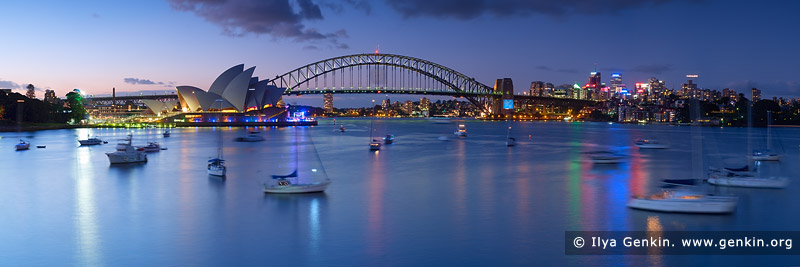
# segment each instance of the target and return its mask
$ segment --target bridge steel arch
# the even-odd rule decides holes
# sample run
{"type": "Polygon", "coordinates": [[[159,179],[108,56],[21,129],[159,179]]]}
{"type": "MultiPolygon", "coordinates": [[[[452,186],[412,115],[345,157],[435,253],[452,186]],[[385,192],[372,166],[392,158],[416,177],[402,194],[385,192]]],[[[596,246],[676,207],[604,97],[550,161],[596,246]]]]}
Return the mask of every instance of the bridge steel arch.
{"type": "MultiPolygon", "coordinates": [[[[355,54],[326,59],[303,66],[276,77],[270,81],[271,84],[281,88],[285,88],[284,95],[300,94],[299,86],[323,75],[337,70],[367,65],[395,67],[413,71],[439,82],[452,90],[448,92],[435,92],[439,95],[449,95],[459,97],[464,97],[477,106],[486,111],[493,98],[502,96],[499,92],[495,92],[493,88],[479,82],[474,79],[447,67],[430,61],[407,56],[391,54],[377,54],[355,54]]],[[[427,90],[403,90],[404,93],[427,93],[427,90]]],[[[373,92],[384,91],[382,87],[372,87],[373,92]]]]}

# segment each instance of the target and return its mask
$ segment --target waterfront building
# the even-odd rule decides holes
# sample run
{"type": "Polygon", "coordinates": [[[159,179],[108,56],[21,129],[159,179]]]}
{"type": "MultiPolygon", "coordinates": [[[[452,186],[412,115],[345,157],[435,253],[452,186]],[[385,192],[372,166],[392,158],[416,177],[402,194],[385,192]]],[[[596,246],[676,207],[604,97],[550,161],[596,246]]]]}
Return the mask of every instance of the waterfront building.
{"type": "Polygon", "coordinates": [[[326,93],[324,94],[323,95],[323,108],[326,113],[333,113],[333,94],[331,93],[326,93]]]}
{"type": "Polygon", "coordinates": [[[276,106],[281,99],[281,96],[285,88],[279,88],[273,85],[270,85],[268,80],[258,80],[258,77],[252,77],[255,67],[244,70],[244,65],[240,64],[230,68],[221,74],[211,85],[208,91],[205,91],[193,86],[178,86],[177,90],[182,110],[185,112],[208,111],[212,110],[230,112],[244,112],[254,110],[260,110],[276,106]]]}
{"type": "Polygon", "coordinates": [[[650,101],[657,101],[663,97],[670,95],[667,89],[664,81],[660,80],[655,77],[651,77],[648,81],[648,86],[649,92],[647,93],[650,97],[647,99],[650,101]]]}
{"type": "Polygon", "coordinates": [[[406,114],[411,115],[413,111],[413,106],[414,106],[412,101],[408,100],[406,100],[403,105],[403,108],[406,114]]]}
{"type": "Polygon", "coordinates": [[[752,93],[751,98],[753,102],[757,102],[757,101],[761,100],[761,90],[760,90],[756,88],[752,88],[752,93]]]}
{"type": "Polygon", "coordinates": [[[699,98],[697,94],[697,84],[693,83],[693,80],[690,79],[686,81],[688,82],[683,84],[682,85],[680,93],[683,97],[690,98],[699,98]]]}
{"type": "Polygon", "coordinates": [[[420,99],[420,109],[424,111],[428,111],[430,107],[431,102],[430,101],[430,100],[424,97],[420,99]]]}

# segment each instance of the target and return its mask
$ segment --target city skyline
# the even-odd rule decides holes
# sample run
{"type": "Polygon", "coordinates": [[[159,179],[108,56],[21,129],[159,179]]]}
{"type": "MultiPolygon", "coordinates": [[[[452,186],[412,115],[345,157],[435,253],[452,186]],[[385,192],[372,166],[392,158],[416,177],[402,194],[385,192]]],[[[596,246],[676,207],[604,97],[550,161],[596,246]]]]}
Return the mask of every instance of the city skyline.
{"type": "MultiPolygon", "coordinates": [[[[53,1],[39,1],[0,4],[10,15],[0,24],[14,40],[3,53],[7,64],[0,73],[0,87],[22,92],[28,83],[37,85],[37,97],[42,98],[45,89],[53,89],[59,97],[76,88],[95,94],[109,94],[114,87],[118,93],[145,91],[174,91],[180,85],[209,84],[221,70],[236,64],[259,65],[254,76],[270,78],[312,62],[342,55],[373,52],[379,47],[380,52],[423,58],[452,68],[490,86],[499,78],[513,78],[517,94],[527,91],[532,80],[557,84],[585,83],[588,75],[596,67],[603,81],[610,81],[611,73],[621,73],[627,88],[653,77],[666,81],[667,88],[679,89],[687,74],[699,74],[698,87],[720,90],[728,87],[744,94],[754,87],[763,92],[764,97],[800,97],[800,84],[795,80],[793,63],[800,59],[791,47],[796,36],[790,34],[799,19],[791,15],[797,3],[769,2],[753,5],[746,2],[712,1],[613,1],[600,4],[581,0],[570,5],[557,2],[517,3],[474,1],[456,8],[448,8],[451,1],[424,2],[420,1],[348,1],[355,4],[340,4],[330,1],[228,1],[218,6],[208,1],[171,0],[122,3],[87,2],[75,5],[53,1]],[[733,14],[748,14],[740,19],[733,14]]],[[[357,101],[360,96],[336,96],[357,101]]]]}

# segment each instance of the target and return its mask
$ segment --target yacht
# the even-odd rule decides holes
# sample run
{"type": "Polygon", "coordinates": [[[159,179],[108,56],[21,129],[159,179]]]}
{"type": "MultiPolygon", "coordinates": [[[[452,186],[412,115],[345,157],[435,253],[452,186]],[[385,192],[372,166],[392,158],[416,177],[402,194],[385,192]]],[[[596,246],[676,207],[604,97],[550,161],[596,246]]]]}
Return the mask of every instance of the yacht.
{"type": "Polygon", "coordinates": [[[777,153],[770,150],[762,149],[764,150],[754,150],[751,157],[749,157],[753,160],[760,161],[778,161],[781,159],[782,155],[778,154],[777,153]]]}
{"type": "Polygon", "coordinates": [[[251,133],[243,137],[238,137],[234,139],[234,141],[239,142],[254,142],[265,141],[265,138],[257,134],[256,134],[251,133]]]}
{"type": "Polygon", "coordinates": [[[118,143],[115,152],[110,152],[106,153],[109,159],[111,164],[128,163],[143,162],[147,162],[147,156],[144,151],[139,150],[135,148],[131,145],[132,139],[132,135],[128,135],[126,139],[122,139],[123,142],[118,143]]]}
{"type": "Polygon", "coordinates": [[[786,188],[791,181],[786,177],[774,176],[762,177],[757,174],[752,172],[732,171],[725,169],[721,170],[711,169],[707,181],[709,184],[721,186],[760,188],[771,188],[773,189],[786,188]]]}
{"type": "Polygon", "coordinates": [[[81,140],[79,140],[80,145],[85,146],[94,145],[98,145],[103,143],[104,142],[100,139],[95,137],[91,137],[87,136],[87,139],[81,140]]]}
{"type": "Polygon", "coordinates": [[[15,150],[19,151],[22,150],[28,150],[30,146],[30,143],[25,141],[21,139],[19,143],[15,145],[15,150]]]}
{"type": "Polygon", "coordinates": [[[466,137],[467,135],[467,133],[466,128],[464,124],[459,124],[457,129],[458,130],[454,131],[454,135],[461,137],[466,137]]]}
{"type": "Polygon", "coordinates": [[[592,162],[596,164],[616,164],[624,162],[626,156],[624,155],[608,151],[595,151],[593,152],[586,152],[583,154],[587,154],[592,162]]]}
{"type": "Polygon", "coordinates": [[[384,137],[383,138],[384,144],[392,144],[394,139],[394,136],[390,134],[388,134],[384,137]]]}
{"type": "Polygon", "coordinates": [[[695,192],[687,189],[677,189],[675,190],[663,190],[662,192],[648,196],[638,197],[633,197],[627,204],[628,208],[664,212],[695,213],[732,213],[736,208],[738,201],[737,197],[717,196],[695,192]]]}
{"type": "Polygon", "coordinates": [[[668,148],[668,146],[655,140],[647,139],[641,139],[636,141],[635,145],[640,149],[664,149],[668,148]]]}

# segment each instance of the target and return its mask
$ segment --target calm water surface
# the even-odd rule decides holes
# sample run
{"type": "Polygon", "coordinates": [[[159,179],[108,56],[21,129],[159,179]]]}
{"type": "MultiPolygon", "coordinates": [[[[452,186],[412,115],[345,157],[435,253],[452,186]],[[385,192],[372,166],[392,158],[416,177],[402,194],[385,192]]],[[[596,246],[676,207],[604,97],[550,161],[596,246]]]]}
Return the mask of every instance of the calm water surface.
{"type": "Polygon", "coordinates": [[[738,207],[733,215],[681,215],[632,210],[625,207],[630,196],[657,192],[660,179],[698,178],[705,166],[742,165],[748,149],[768,147],[785,155],[781,162],[761,164],[761,172],[798,178],[800,130],[789,128],[772,129],[768,139],[765,129],[702,128],[585,123],[512,123],[518,146],[505,147],[506,122],[466,121],[469,137],[453,138],[454,124],[433,124],[425,120],[375,120],[375,136],[393,133],[397,142],[376,152],[368,152],[370,121],[362,119],[336,119],[348,129],[341,134],[330,120],[322,120],[317,127],[259,128],[266,142],[238,144],[231,139],[247,134],[244,128],[176,128],[170,138],[162,138],[159,129],[133,129],[134,145],[156,140],[169,149],[149,154],[147,163],[111,167],[104,153],[114,151],[114,143],[132,130],[118,129],[85,129],[24,132],[20,135],[33,144],[30,151],[13,151],[19,134],[0,132],[0,266],[223,266],[244,265],[301,266],[338,265],[350,266],[555,265],[760,265],[764,263],[787,265],[800,263],[797,256],[564,256],[564,230],[721,230],[800,230],[800,181],[782,190],[718,188],[709,190],[741,197],[738,207]],[[286,174],[295,169],[295,154],[302,179],[322,179],[325,173],[334,181],[324,194],[290,195],[264,195],[261,186],[273,174],[286,174]],[[631,155],[626,163],[615,166],[595,166],[587,162],[581,152],[610,149],[631,155]],[[215,155],[220,132],[229,171],[227,180],[207,176],[206,160],[215,155]],[[637,138],[655,138],[671,145],[670,150],[640,151],[632,144],[637,138]],[[90,134],[108,140],[109,144],[79,148],[77,140],[90,134]],[[451,141],[436,140],[441,135],[451,136],[451,141]]]}

